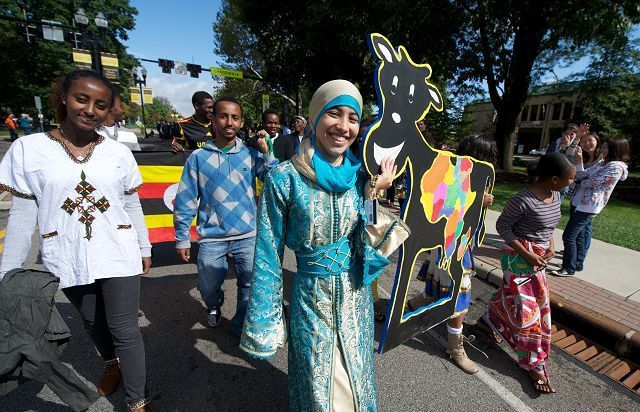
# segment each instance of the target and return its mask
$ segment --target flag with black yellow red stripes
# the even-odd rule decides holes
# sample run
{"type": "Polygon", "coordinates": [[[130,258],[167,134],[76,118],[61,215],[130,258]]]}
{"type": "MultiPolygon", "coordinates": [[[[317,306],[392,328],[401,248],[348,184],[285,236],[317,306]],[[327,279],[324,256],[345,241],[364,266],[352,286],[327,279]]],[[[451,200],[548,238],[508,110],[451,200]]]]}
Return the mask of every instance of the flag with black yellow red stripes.
{"type": "MultiPolygon", "coordinates": [[[[173,223],[173,205],[185,162],[191,152],[183,152],[177,153],[156,151],[158,152],[134,152],[134,156],[138,164],[142,177],[143,185],[139,191],[140,200],[149,234],[149,238],[154,248],[153,267],[183,263],[178,260],[175,250],[175,233],[173,223]]],[[[194,220],[191,227],[191,237],[194,243],[197,239],[194,220]]],[[[198,256],[195,250],[192,256],[198,256]]]]}

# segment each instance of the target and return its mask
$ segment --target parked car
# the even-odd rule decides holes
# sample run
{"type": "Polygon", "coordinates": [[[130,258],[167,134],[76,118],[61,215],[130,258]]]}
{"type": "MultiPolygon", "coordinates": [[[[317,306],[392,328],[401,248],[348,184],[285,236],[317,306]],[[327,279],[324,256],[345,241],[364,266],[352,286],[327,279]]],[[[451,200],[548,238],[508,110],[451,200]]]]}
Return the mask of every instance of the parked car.
{"type": "Polygon", "coordinates": [[[542,149],[534,149],[529,152],[529,155],[536,156],[543,156],[545,153],[546,155],[547,147],[546,147],[542,149]]]}

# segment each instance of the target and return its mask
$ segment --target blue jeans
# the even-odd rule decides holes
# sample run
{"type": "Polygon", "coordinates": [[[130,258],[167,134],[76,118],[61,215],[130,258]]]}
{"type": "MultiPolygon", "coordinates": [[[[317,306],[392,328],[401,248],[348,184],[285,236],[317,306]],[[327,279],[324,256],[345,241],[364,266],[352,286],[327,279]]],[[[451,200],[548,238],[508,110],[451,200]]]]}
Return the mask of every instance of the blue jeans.
{"type": "Polygon", "coordinates": [[[596,215],[575,210],[575,206],[571,205],[570,212],[570,217],[563,234],[564,247],[562,268],[571,274],[583,269],[584,261],[591,243],[592,229],[592,219],[596,215]]]}
{"type": "Polygon", "coordinates": [[[199,244],[199,251],[197,260],[198,274],[198,289],[204,302],[209,310],[221,308],[224,302],[224,292],[221,288],[228,271],[227,256],[229,252],[233,254],[234,264],[237,280],[237,299],[236,312],[230,323],[231,330],[238,335],[241,333],[249,299],[254,257],[255,241],[255,236],[244,239],[228,241],[203,242],[199,244]]]}

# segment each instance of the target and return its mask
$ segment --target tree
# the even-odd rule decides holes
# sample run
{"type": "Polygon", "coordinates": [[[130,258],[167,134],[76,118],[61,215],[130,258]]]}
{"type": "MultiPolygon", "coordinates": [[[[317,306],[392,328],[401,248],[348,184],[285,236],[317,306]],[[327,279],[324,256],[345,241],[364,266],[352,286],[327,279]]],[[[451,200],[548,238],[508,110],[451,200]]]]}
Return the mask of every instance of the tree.
{"type": "MultiPolygon", "coordinates": [[[[247,0],[224,0],[214,26],[215,52],[224,58],[227,66],[264,78],[260,85],[250,87],[283,95],[300,103],[302,113],[316,87],[327,81],[338,78],[348,79],[357,85],[368,104],[376,101],[373,80],[373,72],[376,63],[370,54],[367,43],[368,35],[373,32],[385,33],[396,45],[405,44],[415,61],[428,61],[434,69],[434,74],[443,88],[455,69],[455,33],[460,22],[455,13],[455,9],[448,0],[414,1],[355,0],[351,1],[293,2],[278,0],[264,3],[247,0]],[[418,26],[420,30],[407,30],[418,26]]],[[[234,80],[225,80],[223,89],[236,95],[245,95],[246,89],[234,80]]]]}
{"type": "Polygon", "coordinates": [[[490,98],[497,112],[495,136],[499,148],[501,165],[506,170],[512,170],[513,149],[517,119],[528,96],[529,88],[545,73],[558,63],[572,61],[588,53],[592,47],[598,46],[608,51],[609,56],[615,56],[628,45],[631,25],[640,21],[640,9],[636,0],[591,0],[587,2],[578,2],[547,0],[534,1],[530,0],[513,1],[493,0],[461,0],[457,2],[459,13],[468,24],[464,25],[458,36],[459,56],[457,84],[486,82],[490,98]]]}
{"type": "MultiPolygon", "coordinates": [[[[0,76],[4,85],[0,88],[0,107],[12,109],[17,112],[22,111],[35,112],[34,94],[42,97],[44,113],[51,113],[52,109],[49,102],[49,95],[53,81],[73,69],[71,50],[73,46],[65,32],[65,43],[40,39],[34,43],[27,43],[22,33],[18,32],[15,21],[0,20],[0,54],[4,57],[0,69],[0,76]]],[[[33,21],[43,19],[59,21],[64,25],[71,26],[76,8],[83,7],[89,16],[94,16],[101,10],[109,21],[105,51],[117,54],[119,59],[120,75],[119,91],[122,96],[132,82],[131,69],[137,65],[135,58],[127,53],[122,41],[128,38],[127,31],[132,30],[135,24],[134,17],[137,13],[136,9],[130,6],[128,0],[115,0],[107,2],[39,0],[40,1],[25,1],[27,13],[31,13],[33,21]]],[[[23,17],[22,12],[15,1],[0,0],[0,10],[6,13],[9,9],[15,17],[23,17]]],[[[90,28],[94,23],[90,20],[90,28]]]]}
{"type": "Polygon", "coordinates": [[[579,101],[579,108],[581,112],[581,120],[590,124],[592,130],[597,132],[601,139],[605,139],[615,136],[623,136],[630,140],[634,163],[638,163],[640,156],[640,104],[640,76],[634,75],[620,76],[592,83],[586,83],[583,89],[585,97],[579,101]]]}
{"type": "Polygon", "coordinates": [[[176,111],[174,107],[167,98],[159,96],[160,97],[154,97],[154,100],[152,104],[145,104],[145,119],[147,124],[153,125],[161,120],[172,121],[173,115],[176,111]]]}

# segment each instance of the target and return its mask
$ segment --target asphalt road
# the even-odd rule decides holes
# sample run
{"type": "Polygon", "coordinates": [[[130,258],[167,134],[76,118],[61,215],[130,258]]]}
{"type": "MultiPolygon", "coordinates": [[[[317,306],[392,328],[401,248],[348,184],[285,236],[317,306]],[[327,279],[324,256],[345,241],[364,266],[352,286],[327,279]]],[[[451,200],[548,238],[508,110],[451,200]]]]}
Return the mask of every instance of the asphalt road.
{"type": "MultiPolygon", "coordinates": [[[[144,314],[140,320],[147,353],[148,382],[151,393],[159,396],[152,406],[157,411],[256,411],[287,411],[287,352],[285,347],[270,361],[258,361],[242,355],[238,349],[238,339],[229,333],[228,324],[235,307],[235,280],[232,273],[224,284],[227,300],[223,309],[223,320],[217,328],[206,327],[205,310],[196,288],[195,264],[153,268],[152,274],[142,279],[141,308],[144,314]]],[[[549,369],[558,393],[554,395],[539,395],[533,389],[525,373],[518,368],[513,353],[506,345],[496,346],[471,326],[484,310],[494,287],[473,279],[473,303],[466,320],[465,333],[478,335],[474,345],[487,354],[488,359],[471,347],[466,348],[470,357],[480,364],[481,372],[473,376],[467,375],[451,363],[443,347],[446,330],[441,325],[383,355],[376,355],[376,372],[380,411],[430,411],[453,410],[503,411],[621,411],[640,410],[637,398],[632,397],[612,383],[578,364],[559,350],[552,351],[549,369]]],[[[74,337],[63,353],[63,360],[93,386],[99,379],[102,363],[81,325],[80,318],[62,294],[58,292],[57,303],[59,310],[72,330],[74,337]]],[[[0,411],[69,411],[46,386],[29,382],[0,399],[0,411]]],[[[91,407],[90,411],[124,411],[123,391],[121,389],[110,397],[102,398],[91,407]]],[[[381,293],[391,290],[393,271],[388,269],[380,280],[381,293]]],[[[289,251],[285,256],[286,277],[289,283],[296,263],[289,251]]],[[[36,237],[26,266],[39,268],[36,237]]],[[[9,211],[0,211],[0,230],[5,227],[9,211]]],[[[422,284],[414,280],[411,290],[418,291],[422,284]]],[[[5,151],[8,144],[0,142],[0,150],[5,151]]]]}

